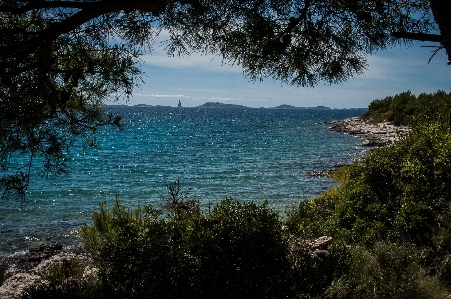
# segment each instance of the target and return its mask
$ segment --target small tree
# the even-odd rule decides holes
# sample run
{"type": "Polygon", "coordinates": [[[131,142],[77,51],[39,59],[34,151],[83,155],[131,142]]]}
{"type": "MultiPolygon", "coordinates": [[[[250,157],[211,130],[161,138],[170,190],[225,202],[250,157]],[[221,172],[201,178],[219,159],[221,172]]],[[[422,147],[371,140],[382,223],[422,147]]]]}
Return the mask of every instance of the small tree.
{"type": "Polygon", "coordinates": [[[168,182],[166,185],[169,194],[165,196],[160,196],[163,201],[163,208],[169,212],[172,217],[181,218],[191,217],[192,216],[201,214],[200,206],[200,202],[198,197],[190,195],[188,191],[184,191],[183,192],[179,177],[173,182],[168,182]]]}

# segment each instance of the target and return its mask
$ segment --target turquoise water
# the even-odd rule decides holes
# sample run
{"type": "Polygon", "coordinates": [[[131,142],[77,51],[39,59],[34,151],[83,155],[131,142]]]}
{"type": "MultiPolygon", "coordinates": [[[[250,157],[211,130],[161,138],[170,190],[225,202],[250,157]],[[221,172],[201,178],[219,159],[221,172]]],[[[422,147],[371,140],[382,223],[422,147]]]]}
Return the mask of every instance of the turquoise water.
{"type": "Polygon", "coordinates": [[[24,204],[11,201],[2,201],[0,205],[0,253],[16,252],[46,241],[59,241],[67,245],[77,242],[77,231],[83,223],[89,223],[91,214],[98,206],[99,201],[113,202],[117,194],[123,202],[133,206],[137,204],[159,204],[161,196],[167,193],[165,184],[179,177],[184,188],[199,197],[203,206],[230,197],[241,200],[259,201],[267,199],[271,207],[280,211],[319,194],[335,184],[330,178],[309,176],[308,172],[330,168],[337,164],[350,163],[366,150],[356,145],[360,141],[354,137],[329,131],[328,125],[321,122],[361,115],[365,109],[348,110],[266,109],[187,108],[111,107],[111,111],[122,114],[125,131],[121,132],[110,128],[100,130],[95,137],[100,149],[76,149],[71,155],[71,177],[41,178],[38,173],[33,174],[29,193],[24,204]]]}

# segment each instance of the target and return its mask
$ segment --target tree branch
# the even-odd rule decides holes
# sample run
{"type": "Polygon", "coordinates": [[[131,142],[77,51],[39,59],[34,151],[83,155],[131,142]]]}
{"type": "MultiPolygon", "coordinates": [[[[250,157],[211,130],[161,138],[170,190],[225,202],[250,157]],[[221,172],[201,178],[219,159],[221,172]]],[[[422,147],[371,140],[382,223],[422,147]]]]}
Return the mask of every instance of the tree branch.
{"type": "Polygon", "coordinates": [[[441,35],[431,34],[418,33],[402,32],[392,32],[391,35],[396,38],[400,38],[405,39],[428,42],[436,42],[441,43],[443,39],[441,35]]]}
{"type": "Polygon", "coordinates": [[[139,10],[152,13],[158,13],[160,8],[165,6],[171,2],[171,0],[145,1],[139,0],[130,0],[126,1],[116,0],[101,0],[103,1],[95,2],[85,3],[83,9],[64,20],[53,24],[39,34],[38,39],[43,40],[54,39],[61,35],[72,31],[84,24],[103,15],[118,12],[132,10],[139,10]]]}
{"type": "Polygon", "coordinates": [[[14,6],[0,6],[0,12],[8,12],[16,15],[21,14],[28,12],[32,10],[37,10],[55,8],[73,8],[82,9],[87,7],[87,5],[91,5],[93,2],[84,2],[62,1],[46,1],[44,2],[34,2],[20,7],[14,6]]]}
{"type": "MultiPolygon", "coordinates": [[[[35,37],[24,42],[18,47],[2,48],[2,57],[10,57],[17,55],[14,60],[13,64],[18,65],[29,55],[41,47],[41,54],[45,56],[52,43],[60,36],[73,31],[90,21],[94,20],[100,16],[112,13],[118,13],[124,11],[139,10],[156,14],[160,12],[161,9],[174,0],[156,0],[152,1],[134,0],[103,0],[95,2],[81,2],[78,8],[83,8],[72,15],[60,21],[52,24],[40,32],[34,32],[35,37]]],[[[66,6],[66,1],[57,1],[53,3],[46,1],[39,5],[39,3],[29,5],[24,7],[34,6],[42,9],[50,7],[55,8],[59,5],[63,8],[73,5],[66,6]]],[[[7,63],[1,63],[0,68],[13,67],[7,63]]]]}

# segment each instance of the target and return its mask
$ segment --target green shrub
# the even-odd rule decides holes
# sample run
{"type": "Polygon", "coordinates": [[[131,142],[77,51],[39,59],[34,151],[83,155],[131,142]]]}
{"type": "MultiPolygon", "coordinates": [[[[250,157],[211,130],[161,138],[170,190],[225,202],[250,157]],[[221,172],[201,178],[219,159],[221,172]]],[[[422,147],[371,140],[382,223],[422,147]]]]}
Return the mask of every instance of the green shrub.
{"type": "Polygon", "coordinates": [[[100,271],[100,277],[108,297],[127,298],[279,298],[289,296],[292,292],[290,280],[292,276],[287,257],[287,248],[278,214],[268,208],[267,204],[243,203],[230,199],[226,199],[215,206],[210,214],[194,214],[188,217],[162,217],[160,213],[149,206],[139,207],[132,211],[116,201],[111,209],[107,210],[105,205],[101,205],[99,212],[93,214],[93,226],[84,226],[81,233],[87,247],[93,254],[100,271]]]}
{"type": "Polygon", "coordinates": [[[350,250],[351,256],[349,262],[349,270],[347,274],[336,281],[326,292],[326,298],[341,298],[358,299],[375,298],[420,299],[449,298],[445,288],[441,285],[439,280],[435,277],[429,276],[427,273],[420,265],[421,256],[413,246],[382,243],[376,243],[373,249],[369,250],[362,247],[354,247],[350,250]]]}
{"type": "Polygon", "coordinates": [[[371,102],[366,113],[361,116],[366,119],[372,118],[378,122],[387,121],[393,122],[396,125],[413,125],[419,123],[433,121],[448,121],[450,116],[451,106],[451,94],[440,90],[432,94],[427,94],[423,93],[416,97],[409,91],[398,94],[394,96],[390,96],[383,99],[378,99],[371,102]]]}
{"type": "Polygon", "coordinates": [[[330,231],[328,220],[331,216],[335,208],[335,200],[339,195],[340,189],[338,186],[327,190],[326,192],[311,200],[305,200],[299,203],[298,207],[292,209],[287,212],[286,226],[290,232],[304,239],[314,239],[325,235],[329,235],[330,231]]]}
{"type": "Polygon", "coordinates": [[[199,199],[195,196],[190,195],[188,191],[184,191],[180,182],[179,177],[175,181],[167,183],[166,186],[168,190],[168,195],[160,197],[163,202],[163,209],[169,213],[169,216],[176,218],[185,218],[201,214],[200,205],[199,199]]]}
{"type": "Polygon", "coordinates": [[[71,260],[64,260],[61,262],[55,263],[49,266],[47,270],[41,275],[42,279],[46,280],[54,284],[60,284],[69,278],[82,279],[83,275],[86,264],[82,263],[75,259],[71,260]]]}
{"type": "MultiPolygon", "coordinates": [[[[180,225],[171,225],[159,216],[162,214],[151,207],[139,207],[131,211],[116,200],[111,209],[107,211],[105,203],[100,206],[100,211],[93,214],[93,227],[85,226],[80,230],[86,247],[93,255],[100,272],[99,274],[105,288],[104,292],[110,297],[125,298],[147,298],[157,297],[167,291],[170,298],[172,287],[172,279],[178,275],[177,270],[174,266],[178,264],[182,265],[191,261],[183,255],[184,240],[180,240],[186,228],[180,225]]],[[[190,277],[186,277],[186,282],[190,281],[190,277]]]]}
{"type": "Polygon", "coordinates": [[[41,278],[49,283],[40,285],[28,289],[22,298],[25,299],[42,299],[47,298],[70,299],[93,299],[104,298],[102,292],[100,283],[95,276],[87,277],[83,277],[84,271],[87,264],[76,259],[69,260],[64,260],[50,265],[46,271],[42,274],[41,278]]]}
{"type": "Polygon", "coordinates": [[[408,91],[395,95],[391,101],[389,109],[386,114],[387,120],[391,122],[396,125],[407,125],[411,123],[415,115],[418,114],[421,108],[418,105],[418,101],[416,97],[412,95],[410,91],[408,91]]]}
{"type": "Polygon", "coordinates": [[[193,245],[192,254],[201,258],[201,288],[210,292],[206,298],[274,298],[287,296],[289,292],[290,268],[287,259],[287,246],[283,236],[281,223],[276,212],[269,209],[266,202],[260,205],[253,203],[243,203],[230,199],[226,199],[218,204],[209,216],[195,222],[191,241],[193,245]]]}
{"type": "Polygon", "coordinates": [[[342,184],[346,183],[349,179],[350,174],[351,170],[354,166],[355,165],[343,165],[333,171],[330,175],[330,176],[333,180],[342,184]]]}
{"type": "Polygon", "coordinates": [[[430,123],[415,127],[412,133],[406,138],[393,146],[377,149],[364,160],[360,166],[351,169],[349,179],[341,188],[341,192],[335,199],[334,210],[330,219],[332,227],[336,228],[335,233],[341,231],[346,243],[353,242],[363,242],[371,244],[379,240],[399,242],[410,242],[420,246],[430,246],[432,242],[432,236],[443,224],[442,216],[450,211],[449,207],[451,195],[451,135],[444,125],[437,123],[430,123]]]}
{"type": "Polygon", "coordinates": [[[331,249],[334,256],[335,273],[334,290],[346,298],[347,287],[344,283],[344,275],[348,266],[356,261],[349,262],[350,254],[346,249],[347,246],[358,246],[362,248],[371,248],[377,243],[382,242],[408,244],[424,253],[424,258],[420,261],[423,271],[438,278],[447,285],[451,285],[451,135],[446,124],[442,121],[423,123],[415,126],[409,136],[392,146],[376,149],[359,164],[348,168],[346,176],[340,175],[345,178],[342,185],[329,190],[313,200],[300,203],[299,207],[289,212],[287,219],[289,231],[303,238],[315,238],[325,234],[334,238],[334,243],[331,249]]]}

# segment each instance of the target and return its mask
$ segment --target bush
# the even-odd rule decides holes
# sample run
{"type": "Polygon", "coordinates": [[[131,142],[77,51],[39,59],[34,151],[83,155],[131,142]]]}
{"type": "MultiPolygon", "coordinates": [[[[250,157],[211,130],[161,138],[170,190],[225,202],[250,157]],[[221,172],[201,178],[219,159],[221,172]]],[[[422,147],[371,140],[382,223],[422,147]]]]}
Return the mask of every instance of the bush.
{"type": "Polygon", "coordinates": [[[179,177],[175,181],[167,183],[166,185],[169,194],[165,196],[161,196],[161,200],[163,201],[163,209],[168,211],[170,217],[177,218],[184,218],[193,216],[201,214],[200,205],[199,199],[195,196],[190,195],[188,191],[183,191],[179,177]]]}
{"type": "Polygon", "coordinates": [[[354,247],[350,250],[351,256],[349,263],[349,272],[334,283],[326,292],[326,298],[341,298],[358,299],[373,298],[422,299],[449,298],[445,288],[441,285],[439,280],[435,277],[429,276],[425,270],[421,268],[420,263],[421,256],[412,246],[382,243],[376,243],[373,249],[369,250],[362,247],[354,247]]]}
{"type": "Polygon", "coordinates": [[[430,122],[417,125],[409,136],[392,146],[376,149],[360,163],[348,168],[348,175],[344,176],[343,185],[329,190],[313,200],[302,202],[298,208],[288,214],[287,225],[291,232],[305,238],[315,238],[325,234],[334,238],[333,252],[337,267],[335,274],[338,275],[334,283],[338,284],[336,291],[345,292],[346,287],[339,278],[347,272],[349,253],[345,248],[349,246],[373,249],[374,245],[381,242],[401,244],[409,244],[424,254],[424,258],[420,261],[423,270],[449,285],[451,280],[451,217],[451,134],[444,122],[430,122]]]}
{"type": "Polygon", "coordinates": [[[191,253],[201,258],[201,264],[200,271],[203,291],[210,291],[206,298],[277,298],[287,296],[290,292],[290,269],[287,258],[287,246],[281,229],[282,225],[278,218],[277,213],[269,209],[266,203],[259,205],[252,203],[241,203],[231,199],[227,199],[218,204],[207,217],[196,222],[193,232],[191,241],[193,245],[191,253]]]}
{"type": "MultiPolygon", "coordinates": [[[[342,191],[342,187],[333,187],[313,199],[300,202],[297,208],[293,208],[287,212],[286,222],[285,224],[290,232],[304,239],[314,239],[326,235],[331,235],[331,231],[330,224],[327,220],[331,218],[335,210],[335,203],[337,199],[342,191]]],[[[330,174],[331,178],[342,184],[346,184],[350,178],[351,170],[355,167],[359,167],[357,165],[345,165],[338,168],[330,174]]]]}
{"type": "MultiPolygon", "coordinates": [[[[430,123],[415,127],[409,136],[391,147],[380,148],[375,150],[359,165],[349,168],[349,177],[342,186],[335,190],[329,191],[313,201],[301,204],[297,212],[303,215],[304,221],[315,223],[322,234],[327,234],[346,243],[363,243],[370,245],[377,241],[407,242],[422,246],[433,246],[433,236],[445,227],[444,217],[450,212],[451,184],[451,135],[444,124],[430,123]]],[[[295,223],[301,224],[300,220],[294,220],[295,223]]]]}
{"type": "Polygon", "coordinates": [[[292,291],[290,287],[291,270],[287,258],[287,247],[277,213],[268,209],[267,204],[243,203],[230,199],[226,199],[215,206],[210,214],[194,214],[188,217],[164,217],[150,206],[137,208],[132,212],[117,200],[109,211],[103,204],[93,217],[93,226],[83,226],[82,234],[87,247],[93,254],[100,271],[100,277],[105,288],[104,292],[108,297],[127,298],[277,298],[289,296],[292,291]]]}
{"type": "Polygon", "coordinates": [[[89,299],[104,298],[102,294],[99,282],[95,276],[83,277],[84,271],[87,264],[76,259],[69,260],[64,260],[50,265],[46,271],[42,274],[41,278],[49,283],[39,285],[34,288],[29,288],[22,298],[25,299],[41,299],[47,298],[70,299],[89,299]]]}
{"type": "Polygon", "coordinates": [[[433,121],[444,121],[448,122],[450,116],[451,106],[451,94],[440,90],[432,94],[427,94],[423,93],[416,97],[409,91],[398,94],[394,96],[390,96],[383,99],[378,99],[371,102],[366,113],[361,116],[366,119],[372,118],[379,122],[385,121],[389,121],[397,125],[413,125],[419,123],[433,121]]]}
{"type": "Polygon", "coordinates": [[[299,237],[306,239],[315,239],[325,235],[329,235],[330,230],[329,228],[329,224],[326,220],[330,218],[335,208],[335,200],[338,196],[340,191],[339,187],[333,187],[310,201],[306,200],[299,203],[298,207],[288,211],[287,216],[286,225],[289,231],[299,237]]]}
{"type": "MultiPolygon", "coordinates": [[[[183,269],[183,264],[194,262],[190,258],[183,256],[183,243],[182,237],[186,228],[181,225],[172,225],[160,217],[161,213],[150,207],[138,207],[132,212],[116,200],[111,209],[107,211],[105,203],[100,206],[100,212],[93,213],[93,227],[84,226],[81,232],[86,248],[92,252],[96,265],[100,270],[99,275],[105,288],[104,292],[110,297],[123,298],[157,298],[166,292],[169,299],[173,293],[174,289],[171,285],[183,283],[183,281],[171,281],[179,274],[177,269],[183,269]],[[174,266],[180,263],[180,268],[174,266]]],[[[189,284],[190,277],[187,275],[185,282],[189,284]]]]}

